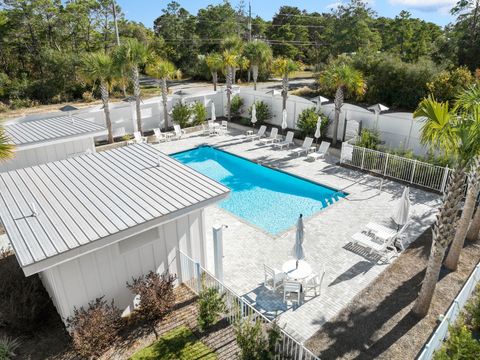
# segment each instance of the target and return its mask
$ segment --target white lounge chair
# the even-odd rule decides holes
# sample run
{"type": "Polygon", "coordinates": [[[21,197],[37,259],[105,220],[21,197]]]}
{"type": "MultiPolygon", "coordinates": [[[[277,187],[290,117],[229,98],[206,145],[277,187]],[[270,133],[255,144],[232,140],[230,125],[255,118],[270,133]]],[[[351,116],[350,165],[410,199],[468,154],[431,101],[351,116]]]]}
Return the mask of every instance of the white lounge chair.
{"type": "Polygon", "coordinates": [[[154,132],[155,142],[159,143],[167,140],[166,134],[161,132],[160,128],[156,128],[152,130],[154,131],[154,132]]]}
{"type": "Polygon", "coordinates": [[[320,275],[316,274],[312,274],[304,281],[303,290],[306,296],[309,296],[310,291],[313,291],[315,296],[320,295],[321,295],[321,288],[325,274],[325,268],[323,268],[323,270],[321,274],[320,275]]]}
{"type": "Polygon", "coordinates": [[[260,139],[259,143],[263,145],[271,143],[275,143],[273,142],[277,141],[278,129],[276,128],[272,128],[270,132],[270,133],[269,137],[261,139],[260,139]]]}
{"type": "Polygon", "coordinates": [[[181,138],[185,133],[186,132],[182,129],[181,129],[180,125],[176,124],[174,124],[174,138],[177,139],[181,139],[181,138]]]}
{"type": "Polygon", "coordinates": [[[274,143],[273,146],[274,148],[278,148],[283,149],[283,147],[285,147],[289,148],[290,145],[293,144],[294,133],[292,131],[288,131],[284,141],[278,142],[279,143],[274,143]]]}
{"type": "Polygon", "coordinates": [[[252,141],[256,139],[260,139],[264,137],[267,127],[265,125],[261,125],[257,133],[252,135],[247,135],[247,138],[252,140],[252,141]]]}
{"type": "Polygon", "coordinates": [[[305,153],[305,155],[308,155],[311,150],[312,145],[313,141],[313,138],[307,137],[306,137],[301,147],[291,150],[291,154],[299,156],[300,155],[303,153],[305,153]]]}
{"type": "MultiPolygon", "coordinates": [[[[288,297],[292,294],[296,294],[296,298],[297,304],[301,303],[300,302],[300,296],[302,288],[302,284],[300,282],[292,281],[285,281],[284,284],[284,293],[283,302],[286,302],[288,297]]],[[[292,302],[295,299],[295,298],[292,298],[292,302]]]]}
{"type": "Polygon", "coordinates": [[[139,131],[135,131],[133,135],[134,135],[134,138],[130,140],[129,140],[127,144],[135,144],[146,143],[147,141],[147,137],[142,136],[142,135],[139,131]]]}
{"type": "Polygon", "coordinates": [[[272,268],[267,265],[264,264],[264,271],[265,279],[264,284],[266,288],[270,288],[272,291],[276,291],[276,289],[282,285],[285,278],[285,273],[282,272],[276,269],[272,268]]]}
{"type": "Polygon", "coordinates": [[[330,143],[325,141],[322,141],[319,148],[316,152],[308,154],[307,157],[307,159],[313,159],[314,161],[318,159],[324,159],[327,154],[328,150],[330,146],[330,143]]]}

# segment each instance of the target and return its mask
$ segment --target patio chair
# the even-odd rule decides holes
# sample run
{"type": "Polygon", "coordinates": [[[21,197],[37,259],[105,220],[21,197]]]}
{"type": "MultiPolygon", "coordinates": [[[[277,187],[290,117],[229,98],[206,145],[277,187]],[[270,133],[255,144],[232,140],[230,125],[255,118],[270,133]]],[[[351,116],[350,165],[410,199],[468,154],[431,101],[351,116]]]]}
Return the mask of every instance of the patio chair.
{"type": "Polygon", "coordinates": [[[142,136],[142,135],[139,131],[135,131],[133,135],[134,135],[134,138],[128,141],[127,144],[134,144],[147,143],[147,137],[142,136]]]}
{"type": "Polygon", "coordinates": [[[152,130],[154,131],[155,142],[159,143],[163,141],[163,142],[167,140],[166,134],[161,132],[160,128],[156,128],[152,130]]]}
{"type": "Polygon", "coordinates": [[[210,135],[210,128],[208,124],[208,123],[206,124],[202,124],[202,135],[210,135]]]}
{"type": "Polygon", "coordinates": [[[270,288],[272,291],[276,291],[276,289],[282,285],[285,278],[285,273],[282,272],[276,269],[269,267],[268,265],[264,264],[264,273],[265,279],[264,284],[266,288],[270,288]],[[271,281],[272,285],[270,286],[269,284],[271,281]]]}
{"type": "Polygon", "coordinates": [[[267,127],[265,125],[261,125],[257,133],[252,135],[247,135],[247,138],[251,139],[252,141],[256,139],[260,139],[264,137],[267,127]]]}
{"type": "Polygon", "coordinates": [[[218,134],[218,130],[216,126],[215,127],[215,122],[213,120],[209,120],[208,123],[208,135],[213,136],[211,135],[216,135],[218,134]]]}
{"type": "Polygon", "coordinates": [[[278,148],[283,149],[283,147],[285,147],[289,148],[290,145],[293,144],[294,133],[292,131],[288,131],[284,141],[278,142],[279,143],[274,143],[273,146],[274,148],[278,148]]]}
{"type": "Polygon", "coordinates": [[[265,145],[270,143],[274,143],[277,140],[278,130],[277,128],[272,128],[270,132],[270,133],[269,137],[261,139],[259,141],[260,144],[265,145]]]}
{"type": "Polygon", "coordinates": [[[221,123],[220,130],[224,135],[228,130],[228,121],[222,120],[221,123]]]}
{"type": "Polygon", "coordinates": [[[311,153],[307,155],[307,159],[311,159],[314,161],[318,159],[324,159],[327,154],[328,150],[330,146],[330,143],[323,140],[317,152],[311,153]]]}
{"type": "Polygon", "coordinates": [[[306,137],[301,147],[299,148],[294,149],[289,152],[293,155],[299,156],[300,155],[303,153],[305,153],[305,155],[308,155],[312,146],[313,140],[313,138],[307,137],[306,137]]]}
{"type": "MultiPolygon", "coordinates": [[[[284,291],[283,302],[285,303],[291,294],[296,294],[296,300],[297,304],[301,303],[300,302],[300,296],[302,288],[302,284],[300,282],[294,281],[285,281],[284,284],[284,291]]],[[[295,298],[292,298],[292,302],[295,299],[295,298]]]]}
{"type": "Polygon", "coordinates": [[[181,138],[185,133],[186,132],[182,129],[181,129],[180,125],[176,124],[174,124],[174,139],[181,139],[181,138]]]}
{"type": "Polygon", "coordinates": [[[319,276],[319,274],[313,274],[308,277],[304,282],[303,288],[305,295],[308,295],[310,291],[314,291],[314,295],[317,296],[317,295],[321,295],[321,288],[325,274],[325,268],[323,268],[322,272],[319,276]]]}

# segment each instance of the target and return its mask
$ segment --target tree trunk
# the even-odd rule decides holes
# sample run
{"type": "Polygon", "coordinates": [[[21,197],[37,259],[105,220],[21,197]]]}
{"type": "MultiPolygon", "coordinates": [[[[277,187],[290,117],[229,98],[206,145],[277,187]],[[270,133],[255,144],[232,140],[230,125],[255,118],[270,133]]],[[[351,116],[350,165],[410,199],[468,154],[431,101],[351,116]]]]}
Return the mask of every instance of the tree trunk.
{"type": "Polygon", "coordinates": [[[164,130],[167,131],[168,129],[169,124],[168,113],[168,103],[167,105],[168,99],[168,91],[166,78],[162,78],[164,79],[161,79],[161,90],[163,107],[164,123],[164,130]]]}
{"type": "MultiPolygon", "coordinates": [[[[250,83],[251,79],[251,74],[252,68],[249,68],[247,72],[247,82],[250,83]]],[[[256,90],[256,89],[257,88],[253,89],[256,90]]]]}
{"type": "Polygon", "coordinates": [[[480,162],[479,158],[476,158],[473,165],[472,174],[470,174],[467,194],[460,220],[458,222],[455,236],[447,256],[444,262],[444,266],[449,270],[454,271],[457,269],[459,257],[464,245],[464,243],[469,225],[475,210],[475,204],[478,193],[480,162]]]}
{"type": "Polygon", "coordinates": [[[134,95],[136,103],[136,104],[137,126],[140,133],[142,133],[142,128],[141,109],[140,96],[141,96],[139,80],[139,70],[137,66],[133,66],[135,67],[132,67],[132,76],[134,88],[134,95]]]}
{"type": "Polygon", "coordinates": [[[289,82],[289,80],[287,76],[285,76],[282,80],[282,95],[283,99],[282,106],[282,110],[285,110],[286,108],[288,96],[289,82]]]}
{"type": "Polygon", "coordinates": [[[107,129],[108,135],[107,139],[109,144],[113,143],[114,141],[113,139],[112,124],[110,116],[109,101],[109,93],[108,88],[105,82],[101,82],[100,87],[101,96],[104,109],[105,121],[107,129]]]}
{"type": "Polygon", "coordinates": [[[214,71],[210,74],[212,74],[212,80],[214,87],[214,91],[217,91],[218,75],[217,71],[214,71]]]}
{"type": "Polygon", "coordinates": [[[480,233],[480,206],[478,206],[474,216],[467,234],[467,239],[470,241],[474,241],[478,240],[480,233]]]}
{"type": "Polygon", "coordinates": [[[227,118],[229,122],[231,119],[231,101],[232,87],[233,67],[228,67],[227,70],[227,76],[226,80],[227,90],[226,88],[227,96],[227,118]]]}
{"type": "Polygon", "coordinates": [[[335,110],[333,126],[333,132],[332,145],[336,145],[337,141],[338,131],[339,120],[342,106],[343,106],[344,98],[344,92],[342,87],[338,87],[336,91],[334,102],[335,106],[335,110]]]}
{"type": "Polygon", "coordinates": [[[233,67],[232,68],[232,83],[233,85],[236,84],[236,74],[237,68],[233,67]]]}
{"type": "Polygon", "coordinates": [[[258,72],[259,68],[258,65],[253,65],[252,68],[252,74],[254,85],[254,90],[257,90],[257,86],[258,72]]]}
{"type": "Polygon", "coordinates": [[[425,276],[419,295],[412,309],[412,313],[420,317],[426,316],[429,310],[438,279],[444,254],[455,231],[455,224],[458,217],[458,208],[463,195],[463,188],[465,172],[464,167],[459,165],[451,177],[441,206],[435,223],[432,230],[432,245],[425,276]]]}

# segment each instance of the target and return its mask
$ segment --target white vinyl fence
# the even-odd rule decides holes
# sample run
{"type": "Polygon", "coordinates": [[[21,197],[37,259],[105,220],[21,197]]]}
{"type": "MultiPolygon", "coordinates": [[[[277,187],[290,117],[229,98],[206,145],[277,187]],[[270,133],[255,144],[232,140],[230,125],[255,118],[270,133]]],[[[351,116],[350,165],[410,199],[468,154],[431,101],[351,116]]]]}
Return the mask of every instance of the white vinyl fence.
{"type": "Polygon", "coordinates": [[[454,323],[459,314],[475,289],[480,279],[480,266],[478,264],[461,290],[444,316],[442,320],[424,347],[417,360],[430,360],[433,356],[434,352],[440,348],[447,336],[449,325],[454,323]]]}
{"type": "Polygon", "coordinates": [[[340,163],[375,173],[381,176],[406,182],[443,193],[445,189],[448,177],[451,170],[447,167],[442,167],[419,161],[387,153],[353,145],[345,141],[342,145],[340,163]]]}
{"type": "MultiPolygon", "coordinates": [[[[226,318],[230,323],[234,323],[238,320],[244,319],[252,321],[259,321],[263,324],[268,325],[272,322],[232,290],[217,279],[207,270],[203,268],[200,264],[179,250],[180,264],[180,270],[178,276],[179,281],[189,287],[198,295],[202,288],[202,275],[205,282],[206,287],[216,289],[223,295],[227,309],[226,314],[226,318]]],[[[320,360],[319,358],[283,330],[281,328],[281,339],[277,346],[277,353],[276,360],[320,360]]]]}

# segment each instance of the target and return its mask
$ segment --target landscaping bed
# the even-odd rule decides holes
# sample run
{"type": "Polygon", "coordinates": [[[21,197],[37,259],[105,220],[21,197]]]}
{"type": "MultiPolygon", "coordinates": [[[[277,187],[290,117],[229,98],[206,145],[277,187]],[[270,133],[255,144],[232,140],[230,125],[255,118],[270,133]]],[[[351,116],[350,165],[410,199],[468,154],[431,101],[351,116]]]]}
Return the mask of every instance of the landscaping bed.
{"type": "Polygon", "coordinates": [[[306,342],[306,346],[323,359],[414,359],[419,353],[436,326],[439,315],[444,314],[477,264],[480,257],[480,243],[467,243],[462,252],[457,272],[450,272],[442,270],[429,313],[424,319],[417,319],[410,311],[414,304],[424,276],[432,239],[431,230],[427,229],[422,236],[400,255],[376,280],[353,299],[351,303],[333,319],[325,324],[322,329],[306,342]]]}

